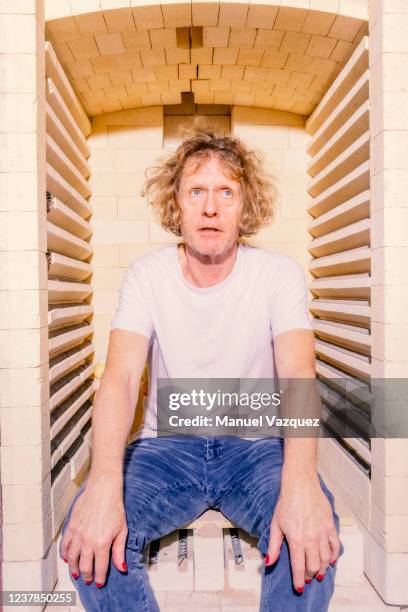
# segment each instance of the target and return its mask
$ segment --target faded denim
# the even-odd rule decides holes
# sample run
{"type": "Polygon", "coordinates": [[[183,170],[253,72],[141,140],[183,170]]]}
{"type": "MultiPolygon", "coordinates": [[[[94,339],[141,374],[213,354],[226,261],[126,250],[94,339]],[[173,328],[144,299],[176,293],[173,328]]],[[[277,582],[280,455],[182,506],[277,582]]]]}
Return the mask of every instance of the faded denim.
{"type": "MultiPolygon", "coordinates": [[[[125,448],[124,463],[124,500],[128,526],[128,536],[125,550],[128,573],[119,572],[111,560],[104,587],[97,588],[94,581],[87,586],[81,576],[76,580],[69,575],[86,610],[117,612],[129,611],[142,612],[156,612],[160,610],[148,581],[148,575],[144,565],[142,551],[150,542],[187,524],[210,508],[218,509],[235,524],[258,539],[257,547],[264,556],[267,552],[270,522],[279,493],[283,453],[283,440],[276,437],[248,441],[237,437],[214,437],[175,436],[164,438],[145,438],[134,441],[125,448]]],[[[297,594],[293,587],[287,543],[284,539],[278,561],[271,567],[263,570],[260,612],[290,612],[295,611],[326,612],[334,589],[335,566],[330,565],[323,580],[305,584],[303,594],[297,594]]],[[[333,496],[319,474],[320,485],[330,501],[337,530],[339,533],[339,518],[335,511],[333,496]]],[[[69,521],[73,506],[85,487],[85,482],[73,499],[63,525],[63,534],[69,521]]],[[[345,549],[341,543],[341,555],[345,549]]]]}

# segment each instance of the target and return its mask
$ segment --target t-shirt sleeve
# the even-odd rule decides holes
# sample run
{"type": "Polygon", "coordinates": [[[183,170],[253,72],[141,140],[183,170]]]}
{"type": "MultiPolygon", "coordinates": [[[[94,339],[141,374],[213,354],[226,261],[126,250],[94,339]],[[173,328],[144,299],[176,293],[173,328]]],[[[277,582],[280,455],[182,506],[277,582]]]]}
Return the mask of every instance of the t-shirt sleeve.
{"type": "Polygon", "coordinates": [[[313,330],[313,326],[308,311],[308,291],[306,278],[303,270],[298,262],[289,256],[284,264],[276,271],[273,285],[270,316],[272,337],[274,338],[280,333],[294,329],[308,329],[313,330]]]}
{"type": "Polygon", "coordinates": [[[137,332],[145,336],[150,340],[154,329],[150,308],[144,292],[140,278],[140,272],[135,264],[137,262],[132,262],[128,267],[123,277],[119,291],[119,299],[116,311],[110,325],[110,329],[119,328],[137,332]]]}

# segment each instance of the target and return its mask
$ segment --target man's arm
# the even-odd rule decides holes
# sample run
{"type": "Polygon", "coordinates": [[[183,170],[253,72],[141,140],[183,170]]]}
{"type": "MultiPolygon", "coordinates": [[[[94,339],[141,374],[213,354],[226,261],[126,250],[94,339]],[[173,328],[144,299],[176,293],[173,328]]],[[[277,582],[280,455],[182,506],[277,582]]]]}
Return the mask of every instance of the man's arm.
{"type": "Polygon", "coordinates": [[[123,453],[134,417],[134,413],[140,386],[140,381],[147,358],[148,348],[148,339],[144,335],[131,331],[117,328],[111,330],[107,358],[99,389],[96,393],[92,419],[92,432],[93,438],[92,463],[88,481],[89,485],[95,483],[102,479],[110,478],[122,486],[123,453]]]}
{"type": "Polygon", "coordinates": [[[128,531],[123,499],[123,468],[124,450],[132,423],[142,374],[148,351],[148,339],[143,335],[133,331],[115,328],[111,332],[105,369],[95,398],[92,419],[92,432],[93,440],[92,463],[85,489],[75,502],[70,519],[62,539],[60,549],[61,555],[69,564],[69,569],[76,578],[80,573],[85,581],[92,581],[93,577],[97,585],[102,586],[105,581],[110,559],[110,550],[112,546],[112,559],[119,571],[125,570],[125,547],[128,531]]]}
{"type": "MultiPolygon", "coordinates": [[[[340,549],[340,543],[334,522],[331,506],[320,485],[317,472],[317,437],[286,437],[284,444],[284,463],[282,469],[281,490],[271,523],[270,540],[266,564],[271,565],[278,559],[284,536],[289,546],[294,588],[301,593],[305,582],[310,582],[316,573],[319,580],[323,579],[329,563],[337,560],[340,549]]],[[[275,339],[275,361],[279,378],[289,379],[290,402],[287,408],[290,412],[292,408],[301,416],[300,406],[305,405],[305,411],[309,413],[306,403],[310,402],[312,413],[316,413],[315,381],[315,351],[313,330],[293,329],[277,335],[275,339]],[[302,384],[290,383],[294,379],[309,379],[310,383],[302,384]]]]}

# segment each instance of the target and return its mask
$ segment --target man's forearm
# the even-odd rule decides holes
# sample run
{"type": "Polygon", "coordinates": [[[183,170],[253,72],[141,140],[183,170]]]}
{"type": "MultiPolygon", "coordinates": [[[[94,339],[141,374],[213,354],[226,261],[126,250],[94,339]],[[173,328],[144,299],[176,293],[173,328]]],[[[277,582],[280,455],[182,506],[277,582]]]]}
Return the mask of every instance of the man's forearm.
{"type": "Polygon", "coordinates": [[[113,372],[105,371],[100,382],[100,386],[96,393],[92,418],[92,463],[89,476],[89,482],[96,482],[108,478],[117,479],[118,485],[122,488],[123,480],[123,461],[124,451],[134,416],[134,407],[127,384],[113,372]]]}
{"type": "MultiPolygon", "coordinates": [[[[286,434],[284,444],[284,463],[282,471],[282,480],[286,481],[296,478],[317,477],[317,449],[319,428],[309,426],[296,428],[295,430],[290,429],[286,434]]],[[[283,411],[288,418],[309,418],[313,423],[316,418],[321,419],[321,401],[316,382],[314,372],[305,372],[303,377],[292,377],[285,380],[286,397],[283,404],[283,411]]]]}

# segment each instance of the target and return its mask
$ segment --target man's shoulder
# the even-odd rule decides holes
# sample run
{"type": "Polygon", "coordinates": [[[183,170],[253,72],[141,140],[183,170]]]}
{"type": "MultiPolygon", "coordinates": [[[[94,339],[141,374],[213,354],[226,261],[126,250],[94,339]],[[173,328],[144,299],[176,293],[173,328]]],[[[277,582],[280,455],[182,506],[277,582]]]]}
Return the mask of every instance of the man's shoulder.
{"type": "Polygon", "coordinates": [[[285,267],[291,268],[292,266],[297,267],[299,265],[295,258],[285,253],[256,246],[249,245],[243,243],[243,249],[247,260],[253,265],[259,268],[259,266],[267,266],[268,270],[275,269],[279,270],[285,267]]]}
{"type": "Polygon", "coordinates": [[[158,272],[164,269],[174,261],[175,252],[177,245],[173,244],[162,247],[160,247],[135,258],[130,262],[129,267],[139,272],[149,272],[147,273],[158,272]]]}

